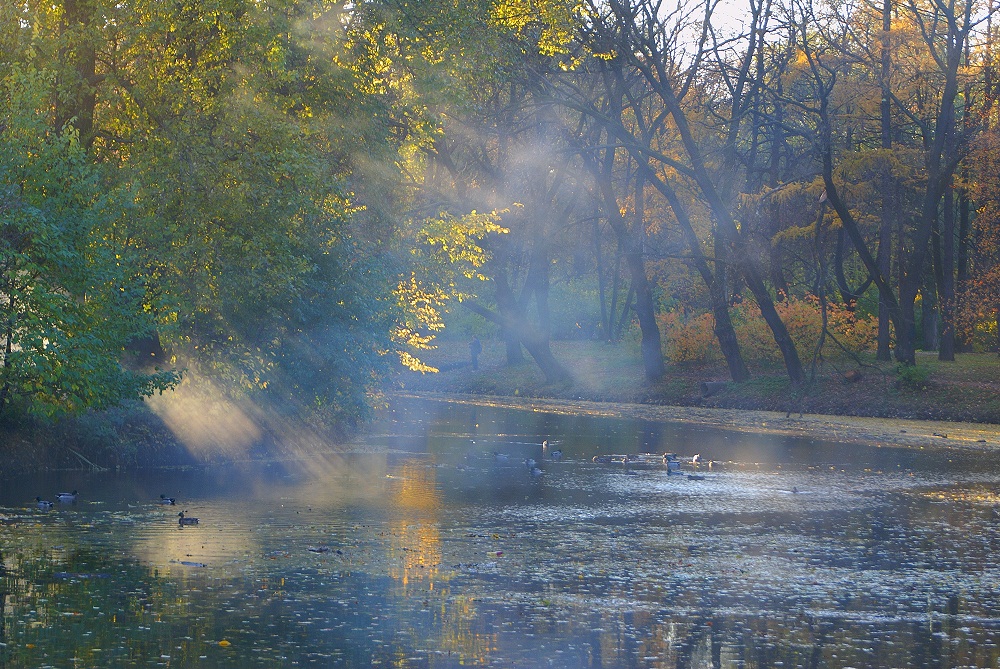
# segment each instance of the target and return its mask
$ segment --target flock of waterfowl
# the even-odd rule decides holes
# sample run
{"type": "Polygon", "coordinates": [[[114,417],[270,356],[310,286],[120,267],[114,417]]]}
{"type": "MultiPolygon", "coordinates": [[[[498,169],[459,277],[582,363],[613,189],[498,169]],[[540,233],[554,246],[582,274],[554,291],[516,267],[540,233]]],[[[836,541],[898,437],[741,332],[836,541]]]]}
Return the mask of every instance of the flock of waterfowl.
{"type": "MultiPolygon", "coordinates": [[[[706,476],[696,472],[689,473],[681,471],[681,463],[687,463],[697,469],[704,467],[711,471],[723,463],[709,459],[704,459],[700,453],[689,456],[683,456],[670,452],[663,453],[603,454],[593,456],[591,462],[598,464],[623,464],[627,473],[636,473],[627,468],[631,465],[666,465],[668,475],[682,475],[693,481],[705,480],[706,476]]],[[[554,444],[545,439],[541,444],[544,457],[559,461],[563,455],[562,449],[553,448],[554,444]]],[[[543,476],[544,472],[535,458],[527,457],[522,462],[533,477],[543,476]]],[[[492,451],[492,457],[499,462],[505,462],[511,459],[508,454],[500,451],[492,451]]]]}
{"type": "MultiPolygon", "coordinates": [[[[592,458],[593,462],[602,464],[619,463],[624,465],[662,463],[666,465],[668,473],[681,475],[681,459],[676,453],[665,453],[659,454],[642,453],[638,454],[611,454],[597,455],[592,458]]],[[[59,504],[75,504],[79,496],[79,491],[75,489],[71,492],[59,492],[54,496],[59,504]]],[[[561,449],[555,448],[546,439],[542,444],[543,453],[553,460],[561,460],[563,453],[561,449]]],[[[529,473],[534,477],[542,476],[544,472],[535,459],[529,457],[523,461],[529,473]]],[[[179,526],[199,525],[199,518],[187,516],[185,511],[177,513],[179,526]]],[[[690,463],[695,466],[706,464],[710,470],[715,463],[710,460],[704,461],[699,453],[689,458],[690,463]]],[[[49,510],[55,507],[56,503],[37,496],[36,507],[42,510],[49,510]]],[[[155,500],[156,504],[176,506],[176,499],[160,493],[159,499],[155,500]]],[[[492,456],[499,461],[505,461],[510,458],[507,454],[495,451],[492,456]]],[[[686,477],[691,480],[704,480],[706,476],[689,472],[686,477]]]]}
{"type": "MultiPolygon", "coordinates": [[[[73,490],[72,492],[60,492],[55,495],[57,501],[64,504],[75,503],[79,494],[77,490],[73,490]]],[[[52,509],[55,505],[52,501],[44,500],[39,496],[36,499],[36,506],[40,509],[52,509]]]]}
{"type": "MultiPolygon", "coordinates": [[[[75,504],[79,496],[79,491],[74,489],[72,492],[60,492],[55,495],[55,499],[62,504],[75,504]]],[[[199,524],[199,519],[194,517],[187,516],[185,511],[178,512],[178,526],[184,526],[195,525],[199,524]]],[[[55,507],[56,503],[48,500],[43,500],[40,496],[36,496],[36,508],[43,510],[49,510],[55,507]]],[[[159,498],[155,502],[162,505],[176,505],[176,498],[169,497],[164,494],[160,494],[159,498]]]]}
{"type": "Polygon", "coordinates": [[[605,464],[614,463],[622,464],[627,467],[633,464],[661,464],[666,465],[668,475],[686,475],[688,480],[697,481],[705,480],[707,476],[697,473],[686,473],[681,471],[682,462],[687,462],[696,467],[705,466],[710,470],[720,464],[711,459],[706,460],[699,454],[683,457],[671,452],[664,453],[610,454],[597,455],[592,458],[592,462],[605,464]]]}

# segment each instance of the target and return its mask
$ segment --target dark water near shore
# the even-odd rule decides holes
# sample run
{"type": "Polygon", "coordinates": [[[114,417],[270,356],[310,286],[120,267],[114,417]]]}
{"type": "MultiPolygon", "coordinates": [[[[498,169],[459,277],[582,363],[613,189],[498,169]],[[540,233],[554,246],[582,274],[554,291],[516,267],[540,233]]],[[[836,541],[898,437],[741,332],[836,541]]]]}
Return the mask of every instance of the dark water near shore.
{"type": "Polygon", "coordinates": [[[63,472],[0,482],[0,667],[469,667],[996,667],[1000,658],[1000,513],[1000,461],[972,451],[865,447],[600,417],[559,415],[405,399],[349,454],[204,469],[114,473],[63,472]],[[678,452],[682,473],[673,475],[659,458],[594,463],[594,455],[678,452]],[[77,502],[37,510],[32,499],[78,488],[77,502]],[[198,526],[178,527],[177,511],[201,518],[198,526]],[[160,494],[178,497],[178,507],[155,504],[160,494]]]}

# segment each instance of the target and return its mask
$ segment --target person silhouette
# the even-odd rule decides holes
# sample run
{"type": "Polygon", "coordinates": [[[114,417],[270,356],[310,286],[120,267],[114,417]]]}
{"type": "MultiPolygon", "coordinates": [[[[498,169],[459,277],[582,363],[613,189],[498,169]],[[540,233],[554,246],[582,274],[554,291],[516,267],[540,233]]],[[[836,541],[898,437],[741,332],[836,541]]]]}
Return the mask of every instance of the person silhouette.
{"type": "Polygon", "coordinates": [[[478,358],[482,351],[482,345],[478,337],[474,336],[469,343],[469,348],[471,359],[472,370],[478,370],[478,358]]]}

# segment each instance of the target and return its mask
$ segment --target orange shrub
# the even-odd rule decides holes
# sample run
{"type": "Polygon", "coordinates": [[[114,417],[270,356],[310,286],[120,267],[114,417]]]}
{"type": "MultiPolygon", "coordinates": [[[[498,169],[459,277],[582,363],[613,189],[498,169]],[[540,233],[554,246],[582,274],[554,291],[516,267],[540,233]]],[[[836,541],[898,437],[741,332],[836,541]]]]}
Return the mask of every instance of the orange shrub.
{"type": "MultiPolygon", "coordinates": [[[[664,343],[664,355],[669,362],[713,362],[723,358],[714,334],[714,317],[710,312],[688,317],[676,311],[661,315],[658,319],[664,343]]],[[[755,302],[746,300],[732,307],[731,313],[741,351],[746,362],[780,363],[782,359],[774,339],[755,302]]],[[[813,295],[802,298],[790,297],[775,304],[775,308],[785,325],[803,362],[812,358],[822,330],[822,315],[818,298],[813,295]]],[[[828,331],[849,350],[855,352],[874,351],[877,344],[878,321],[875,316],[861,317],[837,304],[827,304],[828,331]]],[[[828,336],[822,354],[829,358],[839,358],[845,354],[828,336]]]]}
{"type": "Polygon", "coordinates": [[[705,363],[715,361],[722,357],[714,332],[714,318],[711,313],[703,313],[688,318],[679,311],[659,315],[658,322],[664,347],[665,358],[671,363],[692,362],[705,363]]]}

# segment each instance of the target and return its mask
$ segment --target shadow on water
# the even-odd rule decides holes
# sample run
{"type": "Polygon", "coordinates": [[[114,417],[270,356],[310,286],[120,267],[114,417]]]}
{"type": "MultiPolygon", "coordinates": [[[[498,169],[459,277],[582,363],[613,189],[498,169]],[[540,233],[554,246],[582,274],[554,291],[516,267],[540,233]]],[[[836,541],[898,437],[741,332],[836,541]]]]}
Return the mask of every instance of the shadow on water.
{"type": "Polygon", "coordinates": [[[408,399],[387,410],[371,436],[323,458],[213,468],[115,473],[64,472],[3,482],[0,499],[0,667],[109,666],[564,667],[704,667],[997,666],[1000,604],[996,494],[1000,465],[973,452],[863,447],[603,417],[540,413],[408,399]],[[40,510],[32,500],[77,488],[78,500],[40,510]],[[197,526],[178,525],[180,510],[201,520],[197,526]],[[663,460],[664,452],[677,453],[676,468],[663,460]],[[175,506],[160,503],[160,494],[177,499],[175,506]]]}

